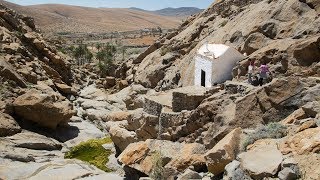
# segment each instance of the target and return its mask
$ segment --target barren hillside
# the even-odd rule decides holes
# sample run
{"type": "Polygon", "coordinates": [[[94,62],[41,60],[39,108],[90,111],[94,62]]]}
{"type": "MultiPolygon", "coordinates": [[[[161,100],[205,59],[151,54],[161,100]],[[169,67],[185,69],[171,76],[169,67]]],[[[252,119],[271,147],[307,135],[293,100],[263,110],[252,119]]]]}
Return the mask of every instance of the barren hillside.
{"type": "Polygon", "coordinates": [[[101,32],[122,31],[137,30],[147,28],[161,27],[162,28],[174,28],[178,26],[181,21],[177,18],[173,17],[168,17],[157,15],[147,12],[130,9],[106,8],[90,8],[86,7],[51,4],[28,6],[21,6],[3,1],[0,1],[2,3],[9,7],[29,16],[34,17],[36,23],[41,29],[43,31],[47,33],[72,32],[70,33],[79,32],[101,32]]]}

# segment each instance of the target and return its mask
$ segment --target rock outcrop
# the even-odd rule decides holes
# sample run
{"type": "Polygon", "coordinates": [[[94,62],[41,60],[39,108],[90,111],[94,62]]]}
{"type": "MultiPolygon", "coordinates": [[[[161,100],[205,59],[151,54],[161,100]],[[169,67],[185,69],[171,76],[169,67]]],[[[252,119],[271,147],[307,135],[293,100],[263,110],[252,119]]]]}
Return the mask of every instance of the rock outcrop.
{"type": "Polygon", "coordinates": [[[14,113],[22,119],[35,122],[41,126],[50,128],[55,129],[59,125],[66,125],[70,118],[76,113],[72,110],[72,106],[68,100],[59,94],[54,92],[48,94],[37,90],[30,90],[17,98],[16,99],[13,104],[14,108],[14,113]]]}
{"type": "MultiPolygon", "coordinates": [[[[40,33],[36,29],[32,18],[24,16],[15,12],[14,10],[9,9],[2,5],[0,5],[0,39],[1,43],[0,68],[0,77],[5,81],[12,81],[16,83],[10,86],[25,88],[28,86],[35,85],[40,81],[45,82],[49,85],[52,85],[52,82],[57,83],[57,88],[67,94],[75,93],[74,91],[70,91],[72,80],[72,75],[70,66],[70,62],[66,60],[65,55],[57,51],[57,49],[46,41],[40,33]]],[[[53,84],[52,88],[56,89],[53,84]]]]}

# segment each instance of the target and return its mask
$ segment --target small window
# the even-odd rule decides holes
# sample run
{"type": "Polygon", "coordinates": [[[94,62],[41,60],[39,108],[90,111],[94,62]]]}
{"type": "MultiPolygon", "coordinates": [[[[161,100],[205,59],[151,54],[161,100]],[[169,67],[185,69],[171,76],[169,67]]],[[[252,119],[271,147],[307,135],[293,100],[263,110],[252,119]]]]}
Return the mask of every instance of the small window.
{"type": "Polygon", "coordinates": [[[206,72],[202,70],[201,71],[201,86],[205,87],[206,85],[205,84],[206,76],[206,72]]]}

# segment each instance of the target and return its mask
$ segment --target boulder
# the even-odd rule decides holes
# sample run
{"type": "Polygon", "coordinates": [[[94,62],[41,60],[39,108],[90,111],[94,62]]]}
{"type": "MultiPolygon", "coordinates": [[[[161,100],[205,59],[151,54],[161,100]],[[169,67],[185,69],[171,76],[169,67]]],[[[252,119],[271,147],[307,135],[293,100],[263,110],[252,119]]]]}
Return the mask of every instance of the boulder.
{"type": "MultiPolygon", "coordinates": [[[[205,153],[205,149],[203,145],[195,143],[189,144],[183,144],[176,142],[167,141],[159,140],[154,140],[148,139],[148,140],[131,144],[122,152],[118,158],[120,162],[127,166],[135,169],[148,175],[152,173],[154,167],[153,158],[157,157],[159,161],[163,164],[165,171],[175,170],[179,172],[182,172],[190,166],[193,166],[196,171],[205,168],[205,161],[203,155],[205,153]],[[157,154],[160,156],[155,156],[157,154]]],[[[168,176],[164,178],[169,178],[168,176]]]]}
{"type": "Polygon", "coordinates": [[[141,120],[141,125],[136,131],[137,136],[139,139],[140,140],[152,139],[156,139],[158,135],[159,129],[159,118],[156,116],[151,115],[144,113],[141,120]]]}
{"type": "Polygon", "coordinates": [[[43,93],[38,90],[33,89],[28,91],[24,94],[15,99],[13,105],[15,114],[21,118],[21,119],[35,122],[41,126],[50,128],[55,129],[59,124],[62,125],[66,124],[75,113],[72,106],[68,100],[63,97],[59,94],[54,92],[47,93],[43,93]]]}
{"type": "Polygon", "coordinates": [[[296,110],[288,116],[288,117],[281,121],[284,125],[290,124],[294,124],[298,123],[298,121],[302,119],[307,118],[307,115],[305,111],[301,108],[300,108],[296,110]]]}
{"type": "Polygon", "coordinates": [[[121,90],[129,86],[129,84],[127,80],[120,80],[119,82],[118,80],[117,87],[117,88],[121,90]]]}
{"type": "Polygon", "coordinates": [[[18,124],[10,115],[0,112],[0,137],[6,136],[10,136],[15,134],[21,132],[21,128],[18,124]]]}
{"type": "Polygon", "coordinates": [[[207,92],[208,90],[207,88],[201,87],[191,86],[189,87],[179,88],[172,93],[172,110],[175,112],[180,112],[183,110],[192,110],[197,108],[204,99],[210,96],[207,92]]]}
{"type": "Polygon", "coordinates": [[[275,175],[276,175],[279,170],[283,157],[281,153],[277,148],[277,144],[274,140],[270,140],[266,139],[264,140],[259,140],[254,143],[249,149],[247,152],[244,152],[239,155],[239,158],[241,163],[241,167],[250,174],[251,177],[255,179],[262,179],[267,177],[271,177],[275,175]]]}
{"type": "Polygon", "coordinates": [[[320,127],[316,127],[318,128],[313,128],[307,129],[292,136],[287,139],[282,143],[280,145],[281,152],[284,154],[292,153],[302,155],[300,154],[316,153],[320,151],[320,127]]]}
{"type": "Polygon", "coordinates": [[[109,76],[105,78],[105,83],[106,81],[105,88],[110,88],[116,85],[116,81],[115,77],[111,77],[109,76]]]}
{"type": "Polygon", "coordinates": [[[315,62],[319,62],[320,56],[320,52],[318,48],[319,48],[320,42],[320,36],[316,36],[308,39],[302,42],[295,45],[293,54],[296,59],[301,66],[309,66],[313,63],[315,62]]]}
{"type": "Polygon", "coordinates": [[[309,119],[301,120],[302,121],[306,121],[301,124],[303,125],[300,125],[296,131],[296,132],[300,132],[305,130],[311,128],[317,127],[315,120],[311,118],[307,118],[309,119]]]}
{"type": "Polygon", "coordinates": [[[239,150],[240,137],[241,133],[241,129],[237,128],[232,131],[227,135],[220,141],[210,150],[205,154],[206,163],[208,168],[208,171],[214,174],[215,175],[217,175],[224,172],[224,169],[226,165],[233,161],[236,157],[237,153],[239,150]]]}
{"type": "Polygon", "coordinates": [[[280,180],[296,180],[298,178],[298,174],[297,176],[296,172],[289,168],[285,168],[279,172],[278,175],[278,176],[280,180]]]}
{"type": "Polygon", "coordinates": [[[60,92],[66,95],[77,95],[77,93],[75,89],[74,88],[63,83],[55,83],[55,85],[60,92]]]}
{"type": "Polygon", "coordinates": [[[178,180],[191,180],[189,179],[196,180],[201,180],[202,178],[200,174],[196,172],[189,169],[187,169],[182,175],[178,177],[178,180]]]}
{"type": "Polygon", "coordinates": [[[23,132],[21,133],[20,133],[10,137],[10,141],[14,143],[16,147],[31,149],[36,150],[45,150],[50,151],[57,150],[61,150],[62,146],[59,142],[51,138],[49,138],[45,136],[34,133],[28,132],[23,132]]]}
{"type": "Polygon", "coordinates": [[[132,113],[133,112],[123,111],[113,111],[109,113],[108,113],[105,119],[103,120],[108,121],[122,121],[124,120],[129,121],[130,117],[131,119],[132,113]]]}
{"type": "Polygon", "coordinates": [[[163,108],[167,106],[170,106],[171,101],[170,100],[172,99],[166,99],[170,97],[171,96],[164,93],[163,94],[155,96],[149,96],[145,97],[143,108],[143,110],[147,113],[155,116],[159,116],[160,115],[163,108]]]}
{"type": "Polygon", "coordinates": [[[128,145],[132,143],[137,142],[138,140],[136,136],[136,133],[132,131],[129,131],[123,127],[124,126],[119,123],[109,121],[111,122],[107,122],[106,126],[109,133],[113,142],[116,146],[121,152],[125,150],[128,145]]]}
{"type": "Polygon", "coordinates": [[[11,80],[17,83],[20,87],[25,88],[27,87],[27,85],[25,81],[14,69],[10,64],[5,61],[6,60],[1,59],[0,62],[0,76],[5,78],[9,80],[11,80]]]}
{"type": "Polygon", "coordinates": [[[265,38],[267,38],[262,34],[258,32],[248,35],[250,36],[245,40],[245,41],[243,46],[241,50],[241,52],[244,52],[250,55],[251,54],[255,51],[259,49],[263,46],[264,46],[266,42],[265,38]]]}
{"type": "Polygon", "coordinates": [[[314,102],[309,102],[303,106],[302,107],[302,108],[306,113],[309,117],[316,117],[318,113],[319,115],[320,111],[320,101],[312,101],[314,102]]]}
{"type": "Polygon", "coordinates": [[[240,162],[235,160],[233,161],[227,165],[226,165],[224,174],[223,179],[224,180],[239,180],[237,179],[246,180],[251,180],[251,179],[240,167],[240,162]]]}

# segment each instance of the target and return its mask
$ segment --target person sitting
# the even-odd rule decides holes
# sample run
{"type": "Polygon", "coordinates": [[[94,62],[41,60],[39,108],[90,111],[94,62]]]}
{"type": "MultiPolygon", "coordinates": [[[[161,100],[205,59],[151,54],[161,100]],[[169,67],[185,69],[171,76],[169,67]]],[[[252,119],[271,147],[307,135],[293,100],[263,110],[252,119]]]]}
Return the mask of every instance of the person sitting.
{"type": "Polygon", "coordinates": [[[267,82],[268,74],[268,72],[271,76],[271,73],[268,67],[265,62],[263,62],[260,67],[260,86],[261,86],[265,83],[267,82]]]}

